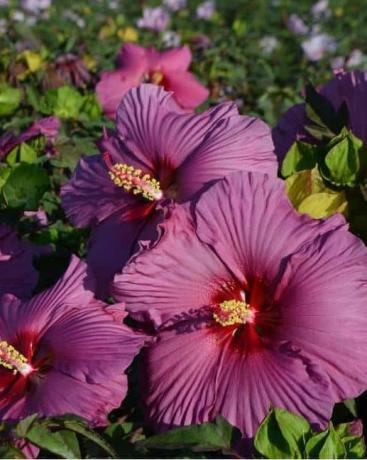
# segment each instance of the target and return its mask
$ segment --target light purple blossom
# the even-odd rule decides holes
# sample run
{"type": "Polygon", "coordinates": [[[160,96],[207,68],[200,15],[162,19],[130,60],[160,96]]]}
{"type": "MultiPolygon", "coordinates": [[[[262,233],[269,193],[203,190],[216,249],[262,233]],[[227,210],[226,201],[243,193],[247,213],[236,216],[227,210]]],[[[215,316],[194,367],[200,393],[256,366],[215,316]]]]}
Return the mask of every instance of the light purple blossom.
{"type": "Polygon", "coordinates": [[[170,22],[170,16],[168,12],[164,9],[162,7],[158,7],[154,8],[147,7],[143,9],[143,17],[137,20],[137,26],[140,28],[144,28],[149,29],[153,31],[160,32],[164,31],[168,26],[170,22]]]}
{"type": "Polygon", "coordinates": [[[289,30],[296,35],[301,35],[299,36],[305,35],[308,33],[309,29],[308,27],[299,16],[295,14],[291,14],[288,19],[287,24],[289,30]]]}
{"type": "Polygon", "coordinates": [[[345,62],[345,58],[342,56],[337,56],[331,60],[331,68],[334,70],[342,69],[343,67],[345,62]]]}
{"type": "Polygon", "coordinates": [[[163,5],[167,8],[172,11],[178,11],[184,9],[186,6],[187,1],[185,0],[163,0],[163,5]]]}
{"type": "Polygon", "coordinates": [[[22,0],[21,2],[22,8],[29,12],[36,14],[36,15],[40,13],[44,10],[47,10],[51,5],[52,1],[50,0],[22,0]]]}
{"type": "Polygon", "coordinates": [[[302,48],[307,58],[311,61],[318,61],[322,59],[326,53],[332,53],[336,51],[337,47],[336,43],[335,38],[325,33],[321,33],[319,34],[313,35],[302,42],[302,48]]]}
{"type": "Polygon", "coordinates": [[[215,6],[215,2],[213,0],[209,0],[202,3],[198,6],[196,10],[196,14],[197,18],[201,19],[208,20],[214,15],[216,10],[215,6]]]}
{"type": "Polygon", "coordinates": [[[48,225],[48,218],[46,213],[43,209],[39,209],[36,211],[24,211],[24,216],[32,220],[37,223],[39,227],[44,227],[48,225]]]}
{"type": "Polygon", "coordinates": [[[326,220],[315,220],[297,213],[286,196],[284,181],[266,175],[241,171],[227,176],[201,195],[194,206],[176,206],[171,215],[162,225],[160,239],[151,249],[139,253],[114,280],[112,294],[118,300],[124,299],[127,309],[135,320],[151,325],[156,332],[156,340],[147,348],[142,366],[146,415],[154,427],[182,426],[210,421],[220,414],[240,430],[244,438],[252,438],[271,407],[281,407],[304,416],[317,427],[325,427],[332,414],[335,402],[358,396],[367,387],[367,342],[365,334],[367,327],[367,247],[348,228],[343,217],[338,215],[326,220]]]}
{"type": "Polygon", "coordinates": [[[360,66],[363,61],[365,57],[363,53],[360,49],[354,49],[351,53],[346,63],[347,67],[356,67],[360,66]]]}
{"type": "Polygon", "coordinates": [[[329,1],[327,0],[320,0],[316,3],[315,3],[311,9],[311,12],[313,16],[316,20],[323,18],[327,19],[331,14],[331,12],[329,8],[329,1]]]}

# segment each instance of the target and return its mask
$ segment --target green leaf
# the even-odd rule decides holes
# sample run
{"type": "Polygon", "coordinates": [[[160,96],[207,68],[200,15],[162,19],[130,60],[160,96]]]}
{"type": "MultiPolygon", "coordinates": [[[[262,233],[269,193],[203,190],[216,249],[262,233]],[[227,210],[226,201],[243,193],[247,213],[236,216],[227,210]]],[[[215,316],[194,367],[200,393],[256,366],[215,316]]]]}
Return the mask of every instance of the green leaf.
{"type": "Polygon", "coordinates": [[[236,429],[229,424],[226,420],[221,417],[217,417],[214,423],[204,423],[200,425],[194,425],[171,430],[167,432],[150,437],[142,441],[136,443],[137,448],[156,448],[169,449],[190,448],[195,451],[205,451],[230,450],[233,438],[236,434],[236,429]]]}
{"type": "Polygon", "coordinates": [[[305,448],[305,453],[308,458],[327,458],[331,459],[338,458],[345,458],[346,453],[344,445],[331,423],[328,429],[311,437],[307,442],[305,448]]]}
{"type": "Polygon", "coordinates": [[[39,202],[43,195],[50,188],[50,181],[47,172],[41,167],[37,165],[23,163],[12,170],[2,190],[5,201],[10,208],[21,208],[29,210],[37,210],[39,202]]]}
{"type": "Polygon", "coordinates": [[[316,165],[317,159],[320,153],[320,149],[318,146],[298,141],[296,141],[291,147],[287,153],[282,164],[281,171],[282,176],[286,178],[295,173],[303,170],[312,169],[316,165]]]}
{"type": "Polygon", "coordinates": [[[14,446],[7,443],[5,443],[0,445],[0,458],[5,459],[22,459],[26,458],[26,457],[22,451],[14,446]]]}
{"type": "Polygon", "coordinates": [[[269,458],[303,458],[303,448],[305,441],[311,435],[311,428],[309,424],[304,418],[279,408],[273,408],[263,421],[258,430],[255,437],[255,447],[259,453],[269,458]]]}
{"type": "Polygon", "coordinates": [[[19,422],[16,426],[14,430],[16,435],[22,438],[24,438],[31,427],[33,423],[34,423],[38,416],[38,414],[32,414],[19,422]]]}
{"type": "Polygon", "coordinates": [[[341,187],[354,187],[362,183],[367,167],[367,147],[362,140],[358,138],[351,132],[344,128],[339,136],[332,140],[327,147],[328,151],[323,161],[320,165],[320,171],[324,178],[332,184],[341,187]]]}
{"type": "Polygon", "coordinates": [[[21,143],[19,150],[20,162],[27,163],[32,163],[36,161],[37,157],[37,153],[32,147],[25,143],[21,143]]]}
{"type": "Polygon", "coordinates": [[[0,116],[5,116],[13,113],[18,107],[21,101],[21,92],[19,89],[8,86],[3,84],[4,85],[0,85],[0,116]]]}
{"type": "Polygon", "coordinates": [[[363,428],[360,421],[355,421],[350,423],[343,423],[336,426],[336,431],[344,445],[346,453],[346,458],[365,458],[366,454],[366,448],[363,436],[363,428]],[[357,424],[361,424],[357,427],[360,428],[361,433],[359,435],[354,433],[356,431],[354,427],[357,424]]]}
{"type": "Polygon", "coordinates": [[[332,216],[336,213],[343,213],[347,207],[347,203],[344,192],[329,193],[325,192],[320,192],[308,196],[299,204],[298,209],[299,213],[303,214],[307,214],[311,217],[315,219],[319,219],[332,216]]]}
{"type": "Polygon", "coordinates": [[[26,439],[41,448],[49,451],[64,458],[80,458],[80,453],[79,446],[76,447],[75,443],[76,439],[73,433],[69,434],[63,430],[54,432],[49,429],[47,425],[47,421],[44,422],[33,424],[26,434],[26,439]]]}
{"type": "Polygon", "coordinates": [[[42,113],[49,114],[53,114],[61,118],[78,118],[81,108],[85,101],[82,95],[74,88],[68,86],[64,86],[56,89],[52,89],[48,90],[41,100],[39,107],[39,109],[42,113]]]}
{"type": "Polygon", "coordinates": [[[62,417],[55,417],[51,419],[52,421],[60,424],[66,429],[72,431],[81,435],[90,440],[98,445],[107,452],[114,458],[116,458],[116,454],[113,449],[103,437],[90,428],[88,426],[83,420],[78,417],[71,415],[67,415],[62,417]]]}

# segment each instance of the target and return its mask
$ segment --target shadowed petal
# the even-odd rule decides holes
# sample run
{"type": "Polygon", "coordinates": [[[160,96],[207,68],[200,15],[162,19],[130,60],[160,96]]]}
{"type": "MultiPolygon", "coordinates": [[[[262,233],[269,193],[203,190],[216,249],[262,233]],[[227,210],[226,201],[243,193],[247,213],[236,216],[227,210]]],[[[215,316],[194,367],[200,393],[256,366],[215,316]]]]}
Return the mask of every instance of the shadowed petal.
{"type": "Polygon", "coordinates": [[[96,276],[98,297],[104,297],[109,291],[109,287],[114,275],[122,269],[130,258],[139,247],[138,242],[141,240],[155,240],[157,236],[156,226],[159,220],[160,216],[151,217],[147,219],[137,219],[124,221],[119,214],[114,214],[92,230],[92,232],[89,242],[89,248],[87,258],[88,263],[96,276]]]}
{"type": "Polygon", "coordinates": [[[5,225],[0,225],[0,295],[7,293],[12,293],[22,298],[29,297],[37,283],[38,275],[32,264],[32,258],[35,253],[30,244],[20,241],[15,232],[5,225]]]}
{"type": "Polygon", "coordinates": [[[112,294],[117,300],[126,301],[127,309],[135,317],[142,320],[146,319],[153,320],[156,326],[177,314],[188,311],[194,307],[199,307],[213,303],[218,290],[230,288],[226,285],[231,282],[231,275],[225,266],[206,245],[202,244],[196,237],[194,227],[186,205],[175,207],[170,218],[160,226],[162,233],[157,244],[151,249],[142,253],[132,260],[122,273],[115,276],[112,288],[112,294]]]}

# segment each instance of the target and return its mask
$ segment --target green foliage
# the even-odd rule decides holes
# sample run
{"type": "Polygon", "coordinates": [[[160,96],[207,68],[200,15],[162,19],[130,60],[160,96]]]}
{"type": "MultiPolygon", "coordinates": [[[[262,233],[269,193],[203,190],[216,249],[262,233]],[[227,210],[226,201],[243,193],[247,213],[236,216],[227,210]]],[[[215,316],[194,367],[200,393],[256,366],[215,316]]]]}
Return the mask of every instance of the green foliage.
{"type": "Polygon", "coordinates": [[[13,113],[18,107],[21,101],[21,92],[19,89],[10,87],[10,86],[4,84],[0,84],[0,117],[8,115],[13,113]]]}
{"type": "Polygon", "coordinates": [[[281,170],[281,174],[286,178],[300,171],[309,169],[313,169],[317,162],[317,160],[320,154],[320,149],[318,146],[298,141],[296,141],[291,147],[286,156],[282,164],[281,170]]]}
{"type": "Polygon", "coordinates": [[[28,210],[36,210],[39,202],[43,195],[50,188],[50,180],[48,174],[41,166],[33,164],[21,163],[12,169],[2,189],[4,199],[8,207],[13,208],[20,208],[28,210]]]}
{"type": "Polygon", "coordinates": [[[230,450],[232,445],[233,440],[236,435],[236,430],[226,420],[221,417],[217,417],[214,423],[204,423],[200,425],[195,425],[171,430],[167,432],[153,436],[137,443],[138,448],[142,448],[155,449],[160,448],[167,449],[190,448],[194,451],[207,451],[230,450]]]}
{"type": "Polygon", "coordinates": [[[286,411],[285,409],[274,408],[269,413],[262,423],[255,436],[255,447],[260,454],[267,458],[364,458],[366,451],[362,434],[353,434],[352,423],[344,423],[334,427],[331,422],[326,430],[319,432],[313,431],[310,425],[304,418],[286,411]]]}

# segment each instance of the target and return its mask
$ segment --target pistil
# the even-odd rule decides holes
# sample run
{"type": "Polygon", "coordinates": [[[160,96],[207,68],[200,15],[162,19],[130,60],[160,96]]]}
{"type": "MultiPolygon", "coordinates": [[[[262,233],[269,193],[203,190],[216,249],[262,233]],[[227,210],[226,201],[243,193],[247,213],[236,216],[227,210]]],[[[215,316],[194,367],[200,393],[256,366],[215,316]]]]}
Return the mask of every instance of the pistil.
{"type": "Polygon", "coordinates": [[[27,358],[18,351],[11,345],[6,341],[2,340],[4,341],[0,341],[0,365],[8,369],[13,371],[14,375],[18,372],[24,376],[25,376],[32,372],[33,368],[28,362],[27,358]]]}

